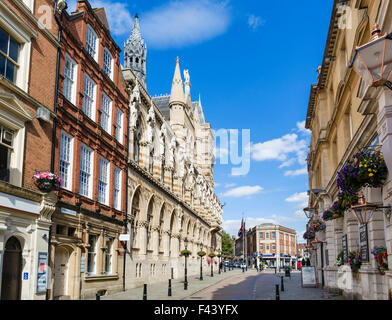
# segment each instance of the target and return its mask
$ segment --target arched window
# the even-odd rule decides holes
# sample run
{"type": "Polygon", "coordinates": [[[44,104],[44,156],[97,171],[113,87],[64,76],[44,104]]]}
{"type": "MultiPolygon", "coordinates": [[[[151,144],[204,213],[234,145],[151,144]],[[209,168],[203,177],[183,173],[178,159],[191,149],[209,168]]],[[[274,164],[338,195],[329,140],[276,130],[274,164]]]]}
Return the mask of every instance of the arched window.
{"type": "Polygon", "coordinates": [[[153,149],[150,153],[149,160],[149,171],[152,176],[154,172],[154,170],[153,172],[154,162],[154,153],[153,149]]]}

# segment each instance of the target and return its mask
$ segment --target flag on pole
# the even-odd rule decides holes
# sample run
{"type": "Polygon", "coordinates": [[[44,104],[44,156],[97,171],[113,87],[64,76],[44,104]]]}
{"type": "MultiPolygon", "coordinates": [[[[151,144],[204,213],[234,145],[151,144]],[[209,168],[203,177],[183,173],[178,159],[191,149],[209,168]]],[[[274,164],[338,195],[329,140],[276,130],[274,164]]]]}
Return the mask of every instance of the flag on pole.
{"type": "Polygon", "coordinates": [[[244,233],[245,227],[244,219],[242,219],[241,223],[241,227],[238,233],[238,237],[242,237],[243,233],[244,233]]]}

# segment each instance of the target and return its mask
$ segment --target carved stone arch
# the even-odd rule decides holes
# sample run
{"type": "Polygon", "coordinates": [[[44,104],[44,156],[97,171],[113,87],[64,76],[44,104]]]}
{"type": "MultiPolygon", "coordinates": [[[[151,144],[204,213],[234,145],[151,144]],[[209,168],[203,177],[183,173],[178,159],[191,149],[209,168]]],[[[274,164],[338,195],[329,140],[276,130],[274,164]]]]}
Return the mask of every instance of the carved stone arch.
{"type": "Polygon", "coordinates": [[[21,252],[23,253],[24,251],[30,249],[26,247],[28,240],[26,239],[30,238],[24,233],[20,231],[15,230],[6,237],[4,239],[4,244],[6,244],[9,239],[13,237],[17,239],[19,241],[21,248],[21,252]]]}
{"type": "Polygon", "coordinates": [[[171,213],[168,218],[169,224],[169,229],[171,234],[177,233],[179,232],[178,219],[178,215],[176,211],[176,209],[173,209],[171,213]]]}
{"type": "Polygon", "coordinates": [[[140,213],[143,212],[144,207],[144,203],[142,193],[142,188],[140,184],[138,185],[137,185],[131,196],[130,201],[130,210],[132,216],[133,212],[133,209],[135,197],[136,195],[138,198],[139,203],[138,205],[139,215],[134,217],[135,220],[140,219],[140,213]]]}

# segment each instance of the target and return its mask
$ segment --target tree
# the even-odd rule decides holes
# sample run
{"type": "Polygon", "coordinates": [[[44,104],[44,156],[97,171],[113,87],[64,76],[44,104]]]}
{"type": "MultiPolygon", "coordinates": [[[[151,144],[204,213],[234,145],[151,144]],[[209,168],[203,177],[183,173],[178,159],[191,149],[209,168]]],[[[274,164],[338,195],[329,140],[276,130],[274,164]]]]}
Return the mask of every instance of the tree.
{"type": "Polygon", "coordinates": [[[229,234],[222,230],[222,249],[223,255],[232,255],[233,251],[233,243],[231,238],[229,234]]]}

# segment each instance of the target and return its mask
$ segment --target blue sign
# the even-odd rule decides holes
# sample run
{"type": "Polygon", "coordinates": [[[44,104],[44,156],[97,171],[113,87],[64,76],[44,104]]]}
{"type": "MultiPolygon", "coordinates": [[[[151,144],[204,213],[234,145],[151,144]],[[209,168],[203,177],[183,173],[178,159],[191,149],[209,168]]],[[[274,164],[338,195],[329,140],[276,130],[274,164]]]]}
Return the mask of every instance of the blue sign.
{"type": "Polygon", "coordinates": [[[23,275],[23,280],[28,280],[28,274],[26,271],[23,275]]]}
{"type": "Polygon", "coordinates": [[[38,255],[38,261],[37,280],[37,288],[36,292],[38,293],[42,292],[46,292],[47,276],[47,258],[48,254],[45,252],[39,252],[38,255]]]}

